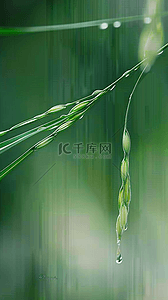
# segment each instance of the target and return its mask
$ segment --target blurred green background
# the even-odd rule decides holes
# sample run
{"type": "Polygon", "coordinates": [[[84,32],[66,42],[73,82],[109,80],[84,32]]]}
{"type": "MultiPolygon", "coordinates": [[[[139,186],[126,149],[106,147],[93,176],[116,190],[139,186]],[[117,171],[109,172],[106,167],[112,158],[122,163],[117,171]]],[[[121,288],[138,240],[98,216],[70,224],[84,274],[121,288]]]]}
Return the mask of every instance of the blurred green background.
{"type": "MultiPolygon", "coordinates": [[[[128,230],[123,234],[121,246],[123,262],[120,266],[116,264],[116,241],[115,224],[118,213],[117,197],[120,186],[120,163],[123,157],[121,141],[126,107],[129,95],[138,76],[139,70],[124,80],[110,93],[104,96],[85,116],[70,128],[60,133],[51,144],[33,154],[2,180],[0,184],[0,300],[18,299],[23,300],[132,300],[167,299],[168,291],[168,224],[167,220],[168,210],[168,170],[168,100],[168,49],[156,61],[150,72],[143,77],[134,94],[129,114],[128,128],[131,138],[130,171],[132,190],[132,198],[128,220],[128,230]],[[91,159],[85,157],[87,144],[92,143],[98,146],[103,142],[112,144],[112,158],[98,158],[98,150],[91,159]],[[73,153],[58,155],[59,143],[69,143],[68,149],[73,153]],[[85,148],[81,152],[83,158],[75,158],[76,151],[72,146],[81,142],[85,148]]],[[[111,24],[106,30],[101,30],[98,26],[88,28],[13,36],[0,36],[0,130],[5,130],[11,126],[45,111],[54,105],[76,100],[108,85],[138,62],[138,46],[140,34],[144,25],[142,21],[122,23],[118,29],[111,24]]],[[[97,20],[102,19],[142,15],[146,1],[116,0],[107,1],[103,0],[34,1],[7,0],[0,3],[0,26],[16,27],[64,24],[97,20]]],[[[36,136],[2,154],[0,162],[1,169],[14,160],[31,146],[48,134],[41,133],[36,136]]],[[[167,27],[167,16],[163,20],[166,43],[168,40],[167,27]]],[[[23,132],[23,128],[4,136],[1,140],[23,132]]],[[[41,124],[43,119],[34,124],[24,127],[25,131],[41,124]]],[[[44,119],[46,123],[62,112],[44,119]]],[[[164,2],[164,11],[168,10],[168,3],[164,2]]]]}

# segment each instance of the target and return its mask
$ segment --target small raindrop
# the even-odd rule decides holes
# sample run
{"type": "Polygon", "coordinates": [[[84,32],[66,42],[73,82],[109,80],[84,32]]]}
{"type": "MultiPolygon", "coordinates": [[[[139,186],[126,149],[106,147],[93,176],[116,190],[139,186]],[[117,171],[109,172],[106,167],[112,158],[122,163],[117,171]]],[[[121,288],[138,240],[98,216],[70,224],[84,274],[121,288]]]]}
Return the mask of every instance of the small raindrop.
{"type": "Polygon", "coordinates": [[[120,247],[120,245],[118,242],[117,256],[116,263],[118,264],[122,263],[123,259],[122,258],[120,247]]]}
{"type": "Polygon", "coordinates": [[[144,20],[145,25],[146,24],[150,24],[152,20],[150,17],[145,17],[144,20]]]}
{"type": "Polygon", "coordinates": [[[121,252],[117,257],[116,262],[117,264],[121,264],[123,260],[121,254],[121,252]]]}
{"type": "Polygon", "coordinates": [[[103,30],[108,28],[108,23],[103,23],[98,27],[103,30]]]}
{"type": "Polygon", "coordinates": [[[119,28],[121,26],[121,22],[119,21],[115,21],[113,24],[113,25],[115,28],[119,28]]]}

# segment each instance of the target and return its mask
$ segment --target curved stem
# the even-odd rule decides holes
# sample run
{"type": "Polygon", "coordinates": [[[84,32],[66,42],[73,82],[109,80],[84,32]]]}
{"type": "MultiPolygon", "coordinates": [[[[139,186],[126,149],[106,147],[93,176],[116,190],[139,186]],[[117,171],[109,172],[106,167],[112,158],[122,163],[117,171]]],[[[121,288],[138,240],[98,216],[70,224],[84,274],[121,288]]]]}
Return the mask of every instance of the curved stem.
{"type": "Polygon", "coordinates": [[[126,129],[128,115],[129,109],[131,103],[132,97],[138,84],[140,80],[148,65],[147,63],[146,65],[140,74],[135,84],[131,93],[129,97],[129,99],[126,111],[125,117],[124,130],[126,129]]]}

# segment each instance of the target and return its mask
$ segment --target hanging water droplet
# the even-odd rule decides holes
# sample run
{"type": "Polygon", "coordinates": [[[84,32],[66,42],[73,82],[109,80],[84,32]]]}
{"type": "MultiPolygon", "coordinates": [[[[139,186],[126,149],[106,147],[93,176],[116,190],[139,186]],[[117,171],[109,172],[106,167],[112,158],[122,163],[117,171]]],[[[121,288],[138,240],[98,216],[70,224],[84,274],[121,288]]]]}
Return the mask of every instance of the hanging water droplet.
{"type": "Polygon", "coordinates": [[[122,257],[120,249],[120,246],[118,246],[117,252],[117,256],[116,263],[118,264],[122,263],[123,260],[122,257]]]}
{"type": "Polygon", "coordinates": [[[121,254],[118,256],[117,255],[116,263],[118,264],[122,263],[123,260],[121,254]]]}

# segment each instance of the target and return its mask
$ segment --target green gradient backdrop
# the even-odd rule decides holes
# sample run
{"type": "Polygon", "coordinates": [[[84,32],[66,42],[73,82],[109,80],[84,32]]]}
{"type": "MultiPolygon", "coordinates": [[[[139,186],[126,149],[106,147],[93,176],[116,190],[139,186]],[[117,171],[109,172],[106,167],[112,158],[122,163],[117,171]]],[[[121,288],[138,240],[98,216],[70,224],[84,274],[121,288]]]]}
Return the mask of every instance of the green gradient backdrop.
{"type": "MultiPolygon", "coordinates": [[[[138,76],[138,72],[123,80],[108,96],[104,96],[87,114],[84,118],[75,123],[72,127],[59,134],[55,141],[32,155],[0,182],[0,299],[39,300],[148,300],[167,300],[168,290],[168,224],[167,220],[168,210],[167,198],[168,194],[167,184],[168,180],[168,100],[168,50],[157,59],[154,66],[139,84],[134,95],[129,114],[128,128],[131,136],[130,173],[132,185],[132,197],[128,222],[128,229],[123,236],[122,247],[123,262],[120,266],[115,263],[117,249],[116,245],[115,224],[118,212],[117,200],[120,183],[120,162],[123,156],[121,142],[125,110],[129,95],[138,76]],[[102,142],[112,142],[112,159],[106,159],[80,159],[76,159],[71,155],[58,155],[58,144],[62,143],[70,143],[71,150],[74,143],[83,142],[84,146],[92,142],[97,145],[102,142]],[[39,278],[42,274],[51,278],[39,278]]],[[[138,62],[138,40],[144,24],[139,21],[122,24],[117,30],[111,24],[107,30],[101,30],[97,27],[65,31],[29,34],[20,36],[0,37],[0,130],[5,129],[21,121],[43,112],[54,105],[71,101],[87,95],[95,90],[105,87],[138,62]]],[[[0,5],[1,17],[1,26],[35,26],[60,24],[142,14],[145,1],[86,1],[31,1],[23,2],[14,0],[12,5],[10,1],[2,1],[0,5]]],[[[41,133],[1,155],[0,165],[1,169],[46,135],[41,133]]],[[[163,20],[165,32],[165,42],[168,42],[167,25],[167,17],[163,20]]],[[[22,128],[7,136],[22,132],[22,128]]],[[[50,116],[46,120],[54,119],[50,116]]],[[[30,125],[25,129],[34,127],[30,125]]]]}

